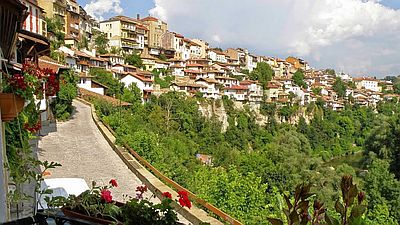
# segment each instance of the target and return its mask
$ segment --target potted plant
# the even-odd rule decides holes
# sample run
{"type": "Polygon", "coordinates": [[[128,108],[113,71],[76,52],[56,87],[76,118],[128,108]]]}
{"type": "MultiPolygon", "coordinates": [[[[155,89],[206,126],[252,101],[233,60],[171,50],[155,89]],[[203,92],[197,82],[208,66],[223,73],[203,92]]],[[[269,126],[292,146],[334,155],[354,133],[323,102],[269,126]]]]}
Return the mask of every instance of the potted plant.
{"type": "MultiPolygon", "coordinates": [[[[40,69],[32,64],[24,64],[20,73],[16,73],[12,75],[4,76],[3,83],[3,93],[0,93],[0,105],[2,113],[2,121],[10,121],[14,119],[23,108],[24,102],[28,103],[26,105],[32,104],[31,109],[37,111],[35,100],[42,99],[46,96],[54,96],[59,90],[59,83],[55,73],[50,69],[40,69]]],[[[29,126],[33,126],[37,124],[38,120],[33,121],[29,121],[29,126]]],[[[38,115],[38,112],[31,112],[38,115]]]]}
{"type": "MultiPolygon", "coordinates": [[[[167,192],[163,193],[163,198],[160,204],[153,204],[149,199],[144,199],[143,196],[147,189],[146,185],[141,185],[136,188],[136,195],[133,199],[132,197],[125,203],[121,203],[113,200],[111,189],[119,186],[113,178],[107,186],[99,187],[94,181],[90,190],[84,192],[78,196],[72,195],[65,199],[58,197],[51,199],[45,197],[48,206],[52,208],[56,207],[60,207],[65,215],[70,217],[88,221],[99,224],[110,224],[143,225],[147,224],[162,225],[178,225],[178,218],[171,205],[172,201],[172,195],[167,192]]],[[[186,192],[180,190],[178,198],[181,206],[191,208],[191,203],[186,192]]]]}
{"type": "Polygon", "coordinates": [[[40,81],[40,74],[34,67],[24,63],[21,73],[17,73],[10,76],[5,76],[3,82],[3,93],[0,93],[0,104],[2,116],[2,121],[9,121],[13,120],[24,107],[24,102],[33,100],[35,94],[41,94],[40,81]]]}
{"type": "Polygon", "coordinates": [[[13,120],[23,108],[24,106],[24,99],[12,93],[0,93],[0,101],[1,117],[3,122],[7,122],[13,120]]]}
{"type": "Polygon", "coordinates": [[[65,215],[71,217],[89,221],[100,224],[111,224],[115,223],[120,224],[122,220],[120,216],[121,209],[119,208],[124,204],[117,202],[113,201],[112,196],[111,189],[118,186],[117,182],[113,178],[109,183],[110,185],[101,187],[97,186],[95,182],[92,182],[92,188],[84,192],[78,196],[74,196],[72,195],[67,198],[63,204],[62,210],[65,215]]]}

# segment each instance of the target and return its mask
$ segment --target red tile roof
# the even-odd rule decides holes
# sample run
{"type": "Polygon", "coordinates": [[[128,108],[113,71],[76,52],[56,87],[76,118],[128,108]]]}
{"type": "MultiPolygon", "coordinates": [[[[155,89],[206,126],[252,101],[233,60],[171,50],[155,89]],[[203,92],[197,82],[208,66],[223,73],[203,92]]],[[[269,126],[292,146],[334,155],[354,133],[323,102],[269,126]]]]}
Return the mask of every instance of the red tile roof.
{"type": "Polygon", "coordinates": [[[54,72],[58,73],[59,69],[62,68],[68,68],[67,66],[54,60],[47,56],[43,56],[39,58],[39,68],[43,69],[44,68],[49,68],[53,70],[54,72]]]}
{"type": "Polygon", "coordinates": [[[149,17],[146,17],[140,20],[143,21],[151,21],[156,22],[159,20],[156,18],[151,16],[147,16],[149,17]]]}
{"type": "Polygon", "coordinates": [[[186,67],[204,67],[205,65],[194,63],[192,64],[187,64],[186,67]]]}
{"type": "Polygon", "coordinates": [[[248,90],[248,87],[243,86],[239,85],[234,85],[236,86],[226,87],[223,89],[227,90],[248,90]]]}

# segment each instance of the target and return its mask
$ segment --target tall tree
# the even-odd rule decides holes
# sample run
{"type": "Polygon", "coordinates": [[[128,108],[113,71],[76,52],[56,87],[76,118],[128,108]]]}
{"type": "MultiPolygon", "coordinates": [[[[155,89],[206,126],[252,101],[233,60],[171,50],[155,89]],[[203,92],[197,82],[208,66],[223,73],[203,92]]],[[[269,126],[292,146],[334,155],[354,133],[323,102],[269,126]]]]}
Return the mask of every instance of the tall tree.
{"type": "Polygon", "coordinates": [[[341,78],[337,77],[333,85],[333,89],[337,94],[340,98],[344,98],[346,95],[346,85],[342,80],[341,78]]]}
{"type": "Polygon", "coordinates": [[[257,67],[250,73],[249,78],[252,80],[257,80],[265,87],[272,78],[274,76],[274,72],[271,68],[270,65],[264,62],[259,62],[258,64],[257,62],[257,67]]]}
{"type": "Polygon", "coordinates": [[[304,80],[305,77],[304,76],[303,72],[301,70],[297,70],[294,74],[292,78],[292,79],[294,83],[295,84],[300,87],[307,88],[307,85],[305,81],[304,80]]]}
{"type": "Polygon", "coordinates": [[[143,67],[143,60],[141,59],[139,54],[137,53],[132,53],[134,54],[130,54],[125,57],[125,62],[130,65],[132,65],[136,67],[141,68],[143,67]]]}
{"type": "Polygon", "coordinates": [[[102,32],[98,31],[94,31],[94,37],[96,49],[97,53],[101,54],[105,54],[109,52],[107,50],[108,46],[108,43],[109,41],[106,34],[102,32]]]}

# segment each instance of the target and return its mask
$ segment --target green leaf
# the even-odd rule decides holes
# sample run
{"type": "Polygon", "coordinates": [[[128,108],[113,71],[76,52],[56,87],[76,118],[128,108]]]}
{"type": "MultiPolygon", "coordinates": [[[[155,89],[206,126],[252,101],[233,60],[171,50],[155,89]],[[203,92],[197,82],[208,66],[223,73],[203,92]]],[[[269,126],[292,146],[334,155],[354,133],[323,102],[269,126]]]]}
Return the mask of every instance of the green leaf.
{"type": "Polygon", "coordinates": [[[344,215],[345,211],[344,207],[339,201],[338,199],[335,204],[335,208],[336,212],[340,213],[342,216],[344,215]]]}
{"type": "Polygon", "coordinates": [[[284,224],[280,219],[268,218],[266,219],[273,225],[284,225],[284,224]]]}
{"type": "Polygon", "coordinates": [[[325,220],[328,225],[339,225],[339,221],[337,219],[330,217],[326,212],[325,214],[325,220]]]}
{"type": "Polygon", "coordinates": [[[358,206],[354,206],[351,211],[351,216],[357,218],[355,217],[359,217],[362,216],[365,212],[367,208],[367,206],[363,205],[356,205],[358,206]]]}

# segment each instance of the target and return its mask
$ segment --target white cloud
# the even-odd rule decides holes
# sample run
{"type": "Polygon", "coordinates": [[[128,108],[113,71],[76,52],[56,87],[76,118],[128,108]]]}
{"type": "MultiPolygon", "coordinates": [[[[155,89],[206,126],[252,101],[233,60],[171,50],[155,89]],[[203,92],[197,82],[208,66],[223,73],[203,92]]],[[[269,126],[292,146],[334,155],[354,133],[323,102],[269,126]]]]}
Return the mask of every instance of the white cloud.
{"type": "Polygon", "coordinates": [[[93,16],[99,20],[104,20],[103,16],[106,14],[113,13],[120,14],[124,11],[120,5],[120,0],[91,0],[90,3],[86,4],[84,7],[85,11],[90,15],[93,16]]]}
{"type": "Polygon", "coordinates": [[[154,0],[156,7],[151,10],[152,14],[160,17],[168,22],[170,30],[174,30],[189,36],[207,40],[212,44],[222,47],[245,47],[261,55],[275,55],[283,57],[291,54],[303,57],[317,67],[331,67],[358,75],[371,75],[382,76],[388,74],[400,74],[400,62],[393,62],[392,58],[400,59],[400,46],[398,41],[400,36],[400,11],[391,9],[381,5],[378,0],[247,0],[154,0]]]}

